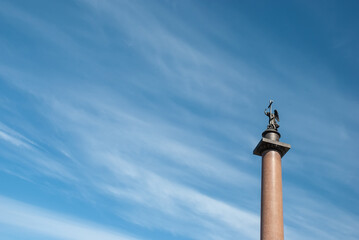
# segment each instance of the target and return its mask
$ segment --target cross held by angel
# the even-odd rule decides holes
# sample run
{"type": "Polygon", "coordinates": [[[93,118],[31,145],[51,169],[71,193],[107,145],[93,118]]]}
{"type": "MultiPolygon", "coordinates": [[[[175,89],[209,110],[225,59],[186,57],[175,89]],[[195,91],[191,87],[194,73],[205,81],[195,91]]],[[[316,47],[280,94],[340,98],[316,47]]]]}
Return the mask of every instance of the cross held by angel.
{"type": "Polygon", "coordinates": [[[271,100],[269,101],[269,105],[264,111],[265,115],[268,116],[269,120],[269,125],[268,123],[267,129],[270,129],[277,130],[278,127],[279,129],[279,124],[278,125],[277,121],[279,122],[279,115],[277,109],[276,111],[275,109],[273,114],[272,109],[273,100],[271,100]],[[267,111],[268,110],[270,111],[267,111]]]}

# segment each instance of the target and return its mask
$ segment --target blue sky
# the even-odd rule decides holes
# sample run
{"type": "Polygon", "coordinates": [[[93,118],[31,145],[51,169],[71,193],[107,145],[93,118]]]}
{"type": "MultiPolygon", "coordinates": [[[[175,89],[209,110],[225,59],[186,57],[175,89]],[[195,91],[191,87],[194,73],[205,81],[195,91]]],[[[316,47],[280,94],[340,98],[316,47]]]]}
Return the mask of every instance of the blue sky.
{"type": "Polygon", "coordinates": [[[0,239],[97,239],[112,240],[171,239],[176,240],[199,239],[258,239],[260,212],[260,158],[251,154],[268,122],[263,112],[271,98],[281,117],[280,128],[283,142],[291,144],[292,148],[282,160],[285,238],[293,240],[310,239],[359,239],[359,165],[357,158],[359,127],[359,70],[359,28],[358,3],[354,1],[163,1],[114,1],[108,0],[30,1],[4,0],[0,5],[0,239]]]}

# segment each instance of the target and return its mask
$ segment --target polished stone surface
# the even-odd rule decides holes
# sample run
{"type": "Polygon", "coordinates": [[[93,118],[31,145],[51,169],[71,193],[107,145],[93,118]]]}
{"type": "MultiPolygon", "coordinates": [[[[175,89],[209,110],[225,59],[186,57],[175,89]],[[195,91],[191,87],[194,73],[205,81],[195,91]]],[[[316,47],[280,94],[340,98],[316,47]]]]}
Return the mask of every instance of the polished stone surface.
{"type": "Polygon", "coordinates": [[[271,150],[264,153],[262,159],[262,177],[261,200],[261,240],[284,240],[283,219],[282,187],[282,185],[281,155],[277,151],[271,150]]]}

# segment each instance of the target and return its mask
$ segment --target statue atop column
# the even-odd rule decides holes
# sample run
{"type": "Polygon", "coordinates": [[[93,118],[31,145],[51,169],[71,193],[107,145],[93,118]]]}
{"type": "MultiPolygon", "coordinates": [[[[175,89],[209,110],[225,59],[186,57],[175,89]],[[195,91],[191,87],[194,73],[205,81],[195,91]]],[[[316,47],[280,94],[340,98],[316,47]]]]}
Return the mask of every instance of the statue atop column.
{"type": "Polygon", "coordinates": [[[279,128],[279,124],[278,125],[277,121],[279,122],[279,115],[277,109],[276,111],[275,109],[273,114],[272,109],[273,100],[270,100],[269,105],[264,111],[265,115],[268,116],[269,120],[269,125],[268,123],[267,129],[271,129],[276,130],[279,128]],[[268,110],[270,111],[267,111],[268,110]]]}

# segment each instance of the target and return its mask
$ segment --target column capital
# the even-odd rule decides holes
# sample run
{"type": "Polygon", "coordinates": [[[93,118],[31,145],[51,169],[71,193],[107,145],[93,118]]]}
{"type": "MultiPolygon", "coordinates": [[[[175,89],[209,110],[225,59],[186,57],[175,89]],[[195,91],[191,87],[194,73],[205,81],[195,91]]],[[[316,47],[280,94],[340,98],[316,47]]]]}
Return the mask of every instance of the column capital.
{"type": "Polygon", "coordinates": [[[286,143],[281,142],[267,138],[263,137],[257,145],[253,151],[254,156],[255,155],[262,156],[263,153],[268,150],[273,150],[278,152],[281,156],[282,157],[288,152],[291,147],[291,145],[286,143]]]}

